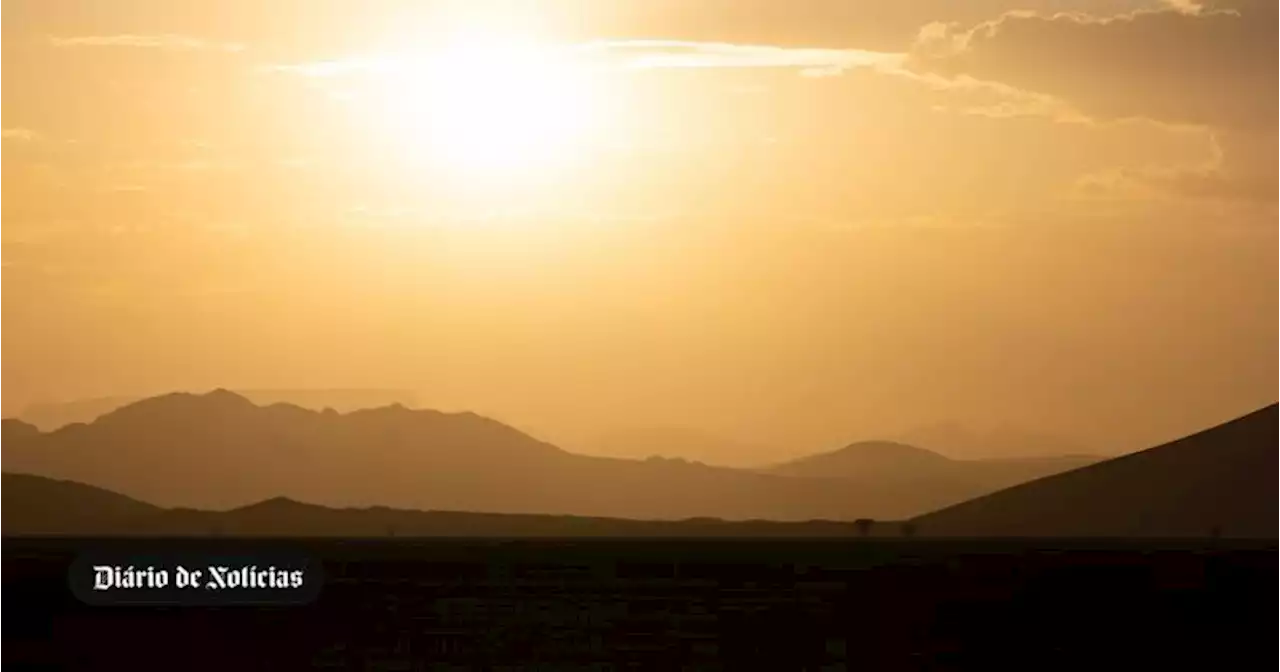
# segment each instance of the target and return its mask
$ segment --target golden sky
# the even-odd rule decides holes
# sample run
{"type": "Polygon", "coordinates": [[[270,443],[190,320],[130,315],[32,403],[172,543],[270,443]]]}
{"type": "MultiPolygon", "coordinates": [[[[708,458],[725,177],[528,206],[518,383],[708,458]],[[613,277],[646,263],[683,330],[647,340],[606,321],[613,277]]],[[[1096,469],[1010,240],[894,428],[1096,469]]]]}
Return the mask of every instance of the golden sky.
{"type": "Polygon", "coordinates": [[[425,404],[488,413],[558,441],[627,426],[683,426],[806,450],[943,421],[1030,426],[1124,449],[1238,415],[1276,399],[1276,33],[1276,3],[1264,0],[1213,3],[1085,0],[549,0],[542,2],[32,0],[6,2],[3,26],[3,149],[4,413],[34,401],[209,388],[393,387],[417,390],[425,404]]]}

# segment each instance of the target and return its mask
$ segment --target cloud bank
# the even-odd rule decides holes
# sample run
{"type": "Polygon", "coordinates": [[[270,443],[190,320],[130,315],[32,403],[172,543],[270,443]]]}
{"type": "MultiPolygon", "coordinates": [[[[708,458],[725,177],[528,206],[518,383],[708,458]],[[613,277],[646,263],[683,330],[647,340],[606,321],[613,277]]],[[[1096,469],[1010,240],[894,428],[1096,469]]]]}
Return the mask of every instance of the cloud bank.
{"type": "Polygon", "coordinates": [[[1245,0],[1228,7],[1175,3],[1169,8],[1103,16],[1075,13],[1041,14],[1017,11],[970,27],[934,24],[922,29],[909,61],[919,71],[951,77],[966,75],[1056,97],[1097,120],[1144,118],[1166,123],[1201,126],[1212,134],[1213,161],[1203,166],[1158,169],[1127,177],[1162,186],[1186,196],[1275,201],[1277,180],[1275,155],[1253,149],[1260,146],[1275,148],[1277,121],[1277,35],[1270,27],[1277,24],[1277,3],[1264,0],[1245,0]]]}

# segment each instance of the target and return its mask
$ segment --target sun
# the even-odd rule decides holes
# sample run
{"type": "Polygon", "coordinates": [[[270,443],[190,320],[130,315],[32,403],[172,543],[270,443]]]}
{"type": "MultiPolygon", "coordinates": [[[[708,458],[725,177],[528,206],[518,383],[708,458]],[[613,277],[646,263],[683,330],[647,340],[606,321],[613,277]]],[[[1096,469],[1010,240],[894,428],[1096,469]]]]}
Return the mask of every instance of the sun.
{"type": "Polygon", "coordinates": [[[413,55],[402,54],[389,59],[374,98],[377,119],[401,153],[414,162],[473,179],[536,177],[582,161],[598,122],[598,109],[587,72],[566,55],[570,52],[527,40],[506,36],[473,35],[452,40],[444,46],[413,55]]]}

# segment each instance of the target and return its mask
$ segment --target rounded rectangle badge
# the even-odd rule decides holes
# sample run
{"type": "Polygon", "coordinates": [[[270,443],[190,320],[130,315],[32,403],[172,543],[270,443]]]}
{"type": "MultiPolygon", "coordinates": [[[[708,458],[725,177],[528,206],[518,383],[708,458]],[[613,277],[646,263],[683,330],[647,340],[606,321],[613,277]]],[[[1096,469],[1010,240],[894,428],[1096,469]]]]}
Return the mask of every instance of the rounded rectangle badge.
{"type": "Polygon", "coordinates": [[[323,582],[323,568],[319,562],[300,554],[273,551],[262,554],[238,552],[233,554],[87,553],[78,557],[69,568],[68,584],[72,593],[84,603],[103,606],[122,605],[181,605],[204,606],[261,605],[301,605],[313,602],[319,595],[323,582]]]}

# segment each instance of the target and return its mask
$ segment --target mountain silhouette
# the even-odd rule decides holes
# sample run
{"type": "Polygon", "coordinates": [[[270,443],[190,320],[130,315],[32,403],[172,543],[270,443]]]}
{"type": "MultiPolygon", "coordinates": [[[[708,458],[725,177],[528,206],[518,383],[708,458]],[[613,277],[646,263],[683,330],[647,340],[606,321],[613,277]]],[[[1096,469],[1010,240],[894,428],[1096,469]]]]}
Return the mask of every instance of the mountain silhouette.
{"type": "Polygon", "coordinates": [[[1217,534],[1236,537],[1274,538],[1277,532],[1278,411],[1274,404],[1243,417],[1166,444],[1016,486],[916,518],[912,522],[928,536],[1184,537],[1217,534]]]}
{"type": "Polygon", "coordinates": [[[800,458],[771,467],[767,472],[794,477],[825,478],[842,478],[858,483],[874,482],[904,490],[929,491],[936,497],[960,501],[1048,475],[1063,472],[1100,461],[1101,457],[1085,456],[1071,456],[968,460],[955,460],[927,449],[892,441],[863,441],[833,451],[800,458]]]}
{"type": "Polygon", "coordinates": [[[51,431],[71,424],[91,422],[102,415],[131,403],[138,401],[140,397],[113,396],[62,402],[38,403],[27,406],[19,415],[17,419],[35,426],[42,431],[51,431]]]}
{"type": "Polygon", "coordinates": [[[94,484],[166,507],[227,509],[278,496],[335,507],[391,506],[396,508],[584,515],[647,519],[680,519],[703,516],[727,519],[807,520],[812,519],[900,518],[934,509],[980,493],[970,492],[955,496],[873,482],[853,484],[841,479],[802,479],[706,465],[675,459],[630,460],[572,454],[493,420],[470,413],[446,413],[393,406],[344,413],[312,411],[285,403],[259,407],[241,395],[220,390],[201,395],[178,393],[146,399],[109,412],[88,424],[75,424],[34,436],[20,426],[4,435],[6,470],[94,484]]]}
{"type": "Polygon", "coordinates": [[[830,521],[781,522],[763,521],[727,521],[703,518],[674,521],[650,521],[597,517],[403,510],[384,507],[330,508],[277,497],[226,511],[209,511],[186,508],[162,508],[93,486],[24,474],[4,473],[0,478],[5,534],[12,536],[201,536],[224,535],[243,537],[473,537],[576,536],[728,537],[810,537],[853,536],[861,534],[853,523],[830,521]]]}
{"type": "Polygon", "coordinates": [[[952,461],[940,454],[926,449],[890,441],[861,441],[834,451],[807,456],[778,465],[771,470],[777,473],[805,476],[827,476],[854,477],[870,474],[895,474],[913,472],[919,470],[945,470],[952,461]]]}
{"type": "Polygon", "coordinates": [[[35,426],[18,419],[5,418],[2,422],[2,436],[6,439],[12,440],[20,442],[28,440],[40,435],[40,430],[35,426]]]}
{"type": "MultiPolygon", "coordinates": [[[[314,410],[329,408],[342,412],[399,404],[411,407],[415,405],[415,394],[401,390],[357,389],[261,389],[236,391],[236,393],[258,405],[291,404],[314,410]]],[[[74,423],[88,423],[115,410],[142,400],[147,397],[113,396],[64,402],[31,404],[19,414],[18,419],[38,427],[42,431],[51,431],[74,423]]]]}
{"type": "Polygon", "coordinates": [[[4,532],[9,535],[36,534],[103,534],[123,531],[160,513],[159,508],[111,491],[81,483],[54,480],[32,475],[4,473],[1,494],[8,513],[3,514],[4,532]]]}

